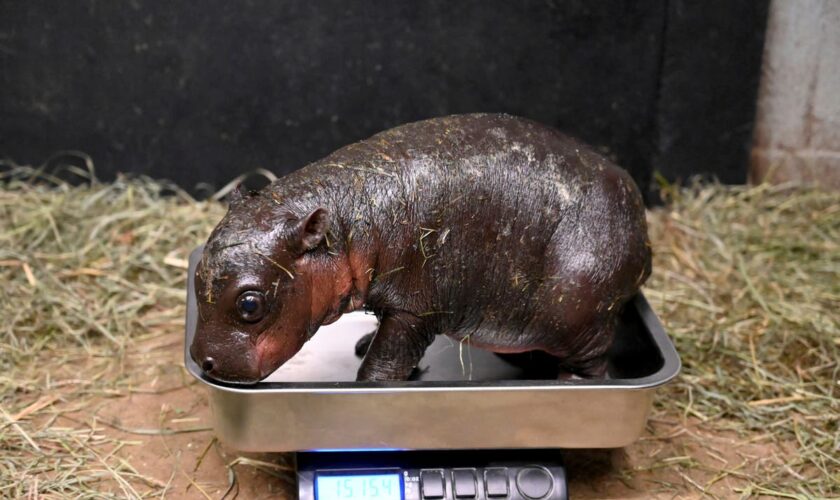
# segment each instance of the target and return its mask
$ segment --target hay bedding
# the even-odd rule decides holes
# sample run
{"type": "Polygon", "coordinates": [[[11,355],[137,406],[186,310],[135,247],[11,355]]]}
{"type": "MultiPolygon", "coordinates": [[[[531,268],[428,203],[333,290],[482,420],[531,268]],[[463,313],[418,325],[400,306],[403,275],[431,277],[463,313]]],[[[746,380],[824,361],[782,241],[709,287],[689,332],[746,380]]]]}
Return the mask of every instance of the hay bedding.
{"type": "MultiPolygon", "coordinates": [[[[286,455],[238,456],[213,440],[203,391],[180,368],[186,254],[203,240],[225,210],[219,203],[195,201],[174,187],[144,179],[124,179],[75,187],[23,166],[4,173],[0,194],[0,497],[218,497],[239,493],[241,498],[291,493],[286,455]]],[[[654,273],[645,290],[676,343],[685,365],[681,378],[659,392],[645,437],[625,450],[569,453],[567,458],[575,497],[771,496],[804,498],[840,496],[840,376],[840,194],[787,186],[730,187],[699,185],[683,189],[665,188],[669,205],[648,214],[655,253],[654,273]]]]}

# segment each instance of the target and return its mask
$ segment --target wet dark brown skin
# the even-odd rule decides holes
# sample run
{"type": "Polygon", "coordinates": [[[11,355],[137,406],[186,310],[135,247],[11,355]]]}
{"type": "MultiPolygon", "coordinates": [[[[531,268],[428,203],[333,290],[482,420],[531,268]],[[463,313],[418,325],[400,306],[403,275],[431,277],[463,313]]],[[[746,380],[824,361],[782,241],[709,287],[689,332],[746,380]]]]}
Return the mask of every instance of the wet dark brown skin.
{"type": "Polygon", "coordinates": [[[346,147],[277,181],[256,193],[234,196],[230,210],[208,239],[196,281],[200,318],[190,354],[209,378],[231,383],[254,383],[270,374],[298,351],[319,326],[336,320],[341,314],[363,308],[376,314],[381,323],[359,370],[358,380],[405,380],[437,334],[501,353],[543,350],[556,357],[565,374],[586,378],[603,377],[618,313],[650,274],[650,249],[641,194],[627,173],[588,147],[547,126],[513,116],[483,114],[438,118],[400,126],[346,147]],[[241,299],[247,290],[259,298],[241,299]]]}

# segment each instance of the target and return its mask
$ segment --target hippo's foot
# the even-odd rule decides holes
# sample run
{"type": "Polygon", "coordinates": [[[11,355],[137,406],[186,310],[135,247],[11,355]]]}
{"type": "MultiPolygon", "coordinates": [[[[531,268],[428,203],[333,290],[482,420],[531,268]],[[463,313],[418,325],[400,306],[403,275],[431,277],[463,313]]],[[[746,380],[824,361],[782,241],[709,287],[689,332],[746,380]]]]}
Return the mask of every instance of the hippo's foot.
{"type": "Polygon", "coordinates": [[[573,363],[563,362],[560,363],[560,370],[558,376],[558,380],[562,381],[575,380],[609,379],[608,370],[608,360],[606,355],[602,355],[582,362],[573,363]]]}
{"type": "Polygon", "coordinates": [[[407,380],[415,369],[427,348],[434,338],[434,334],[426,329],[421,318],[408,313],[385,314],[380,321],[380,325],[368,348],[357,374],[357,381],[398,381],[407,380]]]}
{"type": "Polygon", "coordinates": [[[362,358],[366,355],[376,333],[375,330],[371,332],[364,335],[359,339],[355,345],[355,355],[360,358],[362,358]]]}
{"type": "Polygon", "coordinates": [[[423,368],[419,367],[421,366],[416,366],[411,372],[407,380],[416,381],[420,380],[423,375],[429,371],[430,367],[431,366],[427,366],[423,368]]]}
{"type": "Polygon", "coordinates": [[[558,375],[557,379],[560,381],[567,381],[584,380],[584,378],[576,374],[571,372],[565,371],[561,369],[558,375]]]}

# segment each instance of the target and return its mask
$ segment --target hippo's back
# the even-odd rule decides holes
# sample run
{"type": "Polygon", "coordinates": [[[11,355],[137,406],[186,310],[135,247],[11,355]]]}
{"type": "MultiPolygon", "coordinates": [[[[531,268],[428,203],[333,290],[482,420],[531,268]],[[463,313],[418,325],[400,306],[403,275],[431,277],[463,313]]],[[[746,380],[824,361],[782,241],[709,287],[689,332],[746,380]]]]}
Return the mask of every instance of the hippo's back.
{"type": "Polygon", "coordinates": [[[382,244],[398,250],[381,271],[402,269],[388,276],[394,290],[431,290],[421,308],[430,311],[449,309],[497,315],[500,324],[526,323],[532,312],[533,294],[558,274],[557,258],[569,264],[562,268],[563,279],[584,279],[612,283],[618,293],[637,289],[636,277],[646,278],[650,260],[641,194],[627,173],[590,148],[556,130],[525,119],[504,115],[476,114],[432,119],[400,126],[341,149],[310,167],[328,177],[340,170],[353,182],[345,191],[343,205],[352,205],[358,213],[368,213],[375,226],[387,228],[382,244]]]}
{"type": "Polygon", "coordinates": [[[399,173],[414,166],[424,170],[438,166],[454,173],[459,172],[467,179],[479,169],[496,166],[506,169],[537,167],[558,173],[570,174],[592,159],[582,157],[591,152],[588,147],[552,128],[527,119],[503,114],[468,114],[435,118],[402,125],[379,133],[367,139],[342,148],[314,165],[370,164],[385,171],[399,173]],[[523,161],[505,161],[518,155],[523,161]]]}

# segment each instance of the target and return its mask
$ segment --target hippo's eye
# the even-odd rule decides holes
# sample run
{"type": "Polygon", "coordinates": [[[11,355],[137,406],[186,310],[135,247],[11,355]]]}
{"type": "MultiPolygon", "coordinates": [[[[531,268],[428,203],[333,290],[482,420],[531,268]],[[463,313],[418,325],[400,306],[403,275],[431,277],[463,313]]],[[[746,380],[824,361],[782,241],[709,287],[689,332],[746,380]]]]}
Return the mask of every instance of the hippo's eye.
{"type": "Polygon", "coordinates": [[[266,311],[265,298],[262,292],[254,291],[246,291],[239,295],[236,302],[237,310],[242,319],[248,322],[256,322],[262,319],[266,311]]]}

